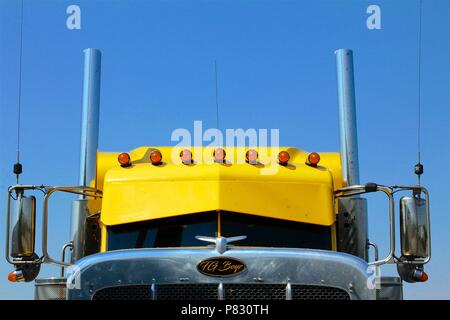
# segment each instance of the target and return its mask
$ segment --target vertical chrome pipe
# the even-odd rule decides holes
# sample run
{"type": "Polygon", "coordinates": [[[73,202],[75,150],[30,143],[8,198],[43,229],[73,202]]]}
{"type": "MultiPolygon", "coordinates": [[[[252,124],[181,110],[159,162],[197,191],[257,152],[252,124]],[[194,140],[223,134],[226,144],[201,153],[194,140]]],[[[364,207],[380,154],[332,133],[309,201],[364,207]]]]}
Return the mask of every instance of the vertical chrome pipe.
{"type": "MultiPolygon", "coordinates": [[[[339,114],[340,142],[341,159],[344,184],[348,186],[356,185],[360,185],[357,134],[356,109],[353,64],[353,54],[351,50],[347,49],[339,49],[335,51],[337,67],[337,79],[339,114]]],[[[337,224],[338,244],[338,250],[355,255],[367,261],[368,259],[368,229],[367,200],[358,196],[339,200],[339,212],[337,224]]]]}
{"type": "MultiPolygon", "coordinates": [[[[84,66],[83,89],[81,138],[80,159],[79,185],[96,187],[96,178],[97,156],[99,129],[100,88],[101,58],[101,52],[97,49],[88,48],[84,50],[84,66]]],[[[73,246],[71,257],[71,262],[73,263],[87,254],[89,245],[88,234],[88,223],[87,219],[89,213],[86,196],[80,196],[80,199],[72,201],[71,239],[73,246]]]]}
{"type": "Polygon", "coordinates": [[[335,51],[337,66],[337,80],[338,92],[339,114],[340,140],[341,157],[344,183],[348,186],[360,184],[359,173],[359,167],[356,118],[355,90],[354,85],[353,60],[353,54],[351,50],[347,49],[339,49],[335,51]]]}
{"type": "Polygon", "coordinates": [[[83,90],[82,117],[81,144],[79,183],[80,186],[90,186],[93,181],[95,184],[96,173],[99,125],[100,92],[101,50],[89,48],[84,50],[84,67],[83,90]]]}

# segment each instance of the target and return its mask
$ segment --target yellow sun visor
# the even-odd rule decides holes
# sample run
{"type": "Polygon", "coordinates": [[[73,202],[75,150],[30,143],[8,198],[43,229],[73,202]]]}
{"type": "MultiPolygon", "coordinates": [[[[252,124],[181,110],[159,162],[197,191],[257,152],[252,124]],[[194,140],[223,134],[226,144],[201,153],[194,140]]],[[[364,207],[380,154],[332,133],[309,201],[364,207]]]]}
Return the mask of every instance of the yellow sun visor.
{"type": "Polygon", "coordinates": [[[320,153],[320,162],[315,166],[306,164],[309,153],[295,148],[286,147],[272,148],[225,148],[225,161],[217,161],[219,155],[224,156],[221,152],[209,147],[189,149],[193,161],[186,162],[187,152],[181,153],[186,148],[178,147],[142,147],[129,152],[130,164],[122,167],[117,160],[119,153],[98,153],[97,185],[103,192],[101,222],[106,225],[114,225],[215,210],[223,210],[307,223],[329,226],[335,222],[333,190],[342,186],[341,166],[339,153],[320,153]],[[289,159],[286,165],[279,165],[277,156],[280,151],[288,151],[289,159]],[[162,154],[162,162],[151,164],[151,153],[156,150],[162,154]],[[256,150],[257,154],[250,152],[251,161],[245,161],[248,149],[256,150]]]}

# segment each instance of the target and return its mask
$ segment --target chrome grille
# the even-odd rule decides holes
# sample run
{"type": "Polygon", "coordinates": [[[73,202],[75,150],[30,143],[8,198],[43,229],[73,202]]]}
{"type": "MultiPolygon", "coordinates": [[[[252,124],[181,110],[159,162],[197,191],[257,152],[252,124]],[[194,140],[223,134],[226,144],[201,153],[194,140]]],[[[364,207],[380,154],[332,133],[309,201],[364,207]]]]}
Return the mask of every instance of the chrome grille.
{"type": "Polygon", "coordinates": [[[305,285],[292,285],[292,299],[295,300],[350,300],[350,296],[347,292],[341,289],[337,288],[321,286],[305,285]]]}
{"type": "Polygon", "coordinates": [[[224,284],[225,294],[225,299],[230,300],[286,300],[286,285],[282,284],[224,284]]]}
{"type": "MultiPolygon", "coordinates": [[[[219,288],[218,283],[187,283],[185,284],[161,284],[155,285],[155,293],[154,297],[159,300],[217,300],[219,288]]],[[[286,300],[286,284],[253,284],[231,283],[223,283],[224,296],[225,300],[286,300]]],[[[92,298],[95,300],[152,300],[151,284],[147,285],[130,285],[110,287],[97,290],[92,298]]],[[[292,300],[350,300],[349,294],[344,290],[325,286],[299,285],[291,284],[292,300]]]]}
{"type": "Polygon", "coordinates": [[[200,283],[198,284],[160,284],[156,286],[156,298],[159,300],[218,300],[218,284],[205,284],[200,283]]]}
{"type": "Polygon", "coordinates": [[[104,288],[97,291],[93,297],[94,300],[151,300],[151,285],[126,285],[124,286],[117,286],[104,288]]]}

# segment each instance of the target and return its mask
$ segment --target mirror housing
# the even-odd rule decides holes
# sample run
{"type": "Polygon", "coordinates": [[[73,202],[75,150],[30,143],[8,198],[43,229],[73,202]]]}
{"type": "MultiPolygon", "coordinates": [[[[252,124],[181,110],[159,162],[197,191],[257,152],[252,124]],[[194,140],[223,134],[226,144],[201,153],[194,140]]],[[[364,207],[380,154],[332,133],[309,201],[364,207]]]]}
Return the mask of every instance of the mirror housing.
{"type": "MultiPolygon", "coordinates": [[[[401,280],[410,283],[420,282],[424,282],[428,280],[428,275],[425,273],[423,265],[417,265],[399,262],[397,265],[397,270],[401,280]]],[[[402,257],[401,256],[400,261],[402,261],[406,258],[402,257]]]]}
{"type": "Polygon", "coordinates": [[[421,197],[416,195],[411,197],[402,197],[400,200],[400,231],[401,251],[402,257],[408,260],[427,259],[430,255],[430,241],[429,218],[429,213],[427,200],[420,198],[421,197]]]}
{"type": "MultiPolygon", "coordinates": [[[[41,264],[39,263],[27,263],[16,267],[15,271],[10,272],[9,277],[8,275],[8,280],[12,282],[29,282],[35,280],[35,278],[39,275],[41,264]]],[[[35,254],[34,254],[30,257],[20,259],[23,261],[30,261],[39,259],[39,257],[35,254]]]]}
{"type": "Polygon", "coordinates": [[[17,193],[17,199],[12,200],[12,229],[10,253],[12,258],[28,258],[34,256],[35,246],[36,209],[36,200],[34,196],[27,197],[21,193],[17,193]]]}

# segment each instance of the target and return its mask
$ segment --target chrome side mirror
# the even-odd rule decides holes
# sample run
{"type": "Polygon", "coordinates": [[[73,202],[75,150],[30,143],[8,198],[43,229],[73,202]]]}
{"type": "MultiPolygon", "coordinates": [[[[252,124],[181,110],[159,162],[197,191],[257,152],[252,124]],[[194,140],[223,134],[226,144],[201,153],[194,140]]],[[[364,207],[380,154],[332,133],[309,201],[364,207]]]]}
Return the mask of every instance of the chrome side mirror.
{"type": "Polygon", "coordinates": [[[13,228],[12,228],[10,253],[13,258],[26,258],[34,256],[35,246],[35,237],[36,215],[36,200],[34,196],[27,197],[21,193],[17,193],[17,199],[12,200],[11,210],[12,212],[11,216],[13,228]]]}
{"type": "Polygon", "coordinates": [[[400,230],[401,250],[402,256],[408,260],[427,259],[430,255],[430,243],[429,216],[428,201],[415,195],[411,197],[402,197],[400,200],[400,230]]]}

